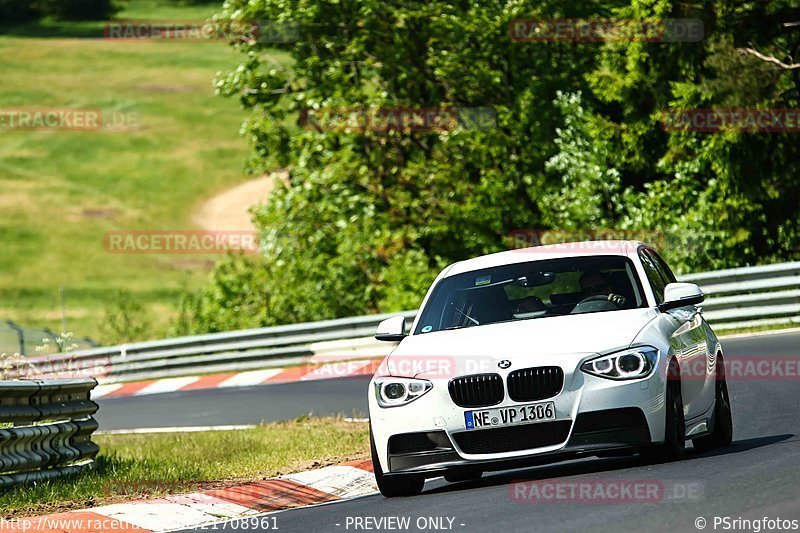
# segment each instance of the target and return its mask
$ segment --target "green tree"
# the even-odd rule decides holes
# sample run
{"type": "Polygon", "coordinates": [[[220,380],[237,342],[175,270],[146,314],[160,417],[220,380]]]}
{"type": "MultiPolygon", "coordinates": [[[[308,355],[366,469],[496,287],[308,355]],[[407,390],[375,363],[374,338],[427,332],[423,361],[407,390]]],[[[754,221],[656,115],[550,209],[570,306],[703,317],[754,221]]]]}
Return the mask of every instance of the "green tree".
{"type": "Polygon", "coordinates": [[[42,12],[37,7],[31,0],[0,0],[0,24],[10,24],[25,22],[38,19],[42,16],[42,12]]]}
{"type": "Polygon", "coordinates": [[[101,325],[102,341],[107,344],[115,344],[140,340],[145,337],[151,326],[146,311],[140,302],[128,291],[119,291],[114,294],[113,299],[106,308],[103,321],[101,325]]]}
{"type": "Polygon", "coordinates": [[[604,119],[608,128],[595,130],[590,142],[612,142],[609,164],[620,172],[622,184],[628,187],[620,223],[631,227],[660,228],[674,238],[666,254],[685,271],[728,267],[795,258],[800,255],[796,217],[800,195],[800,154],[795,132],[726,132],[666,131],[660,121],[664,111],[678,112],[691,109],[798,108],[800,70],[786,69],[746,52],[745,48],[772,50],[798,50],[800,35],[789,25],[800,13],[794,2],[770,1],[747,4],[711,0],[689,5],[670,2],[641,0],[615,11],[618,16],[636,18],[660,17],[697,18],[705,23],[705,39],[696,43],[639,43],[604,46],[598,66],[589,76],[592,93],[599,99],[595,114],[604,119]]]}
{"type": "Polygon", "coordinates": [[[119,7],[110,0],[0,0],[0,24],[27,22],[49,16],[59,20],[106,20],[119,11],[119,7]]]}
{"type": "Polygon", "coordinates": [[[35,3],[39,8],[43,14],[48,15],[60,20],[104,20],[109,18],[120,9],[110,0],[36,0],[35,3]]]}
{"type": "Polygon", "coordinates": [[[250,169],[262,173],[276,163],[289,169],[289,182],[254,212],[261,233],[262,255],[257,260],[227,259],[216,270],[208,287],[191,301],[193,328],[205,330],[312,320],[416,306],[435,273],[447,263],[509,247],[508,232],[518,228],[630,229],[661,230],[668,236],[666,255],[682,270],[695,270],[798,257],[798,146],[792,134],[666,131],[660,121],[663,111],[722,106],[798,107],[798,73],[768,60],[776,53],[784,64],[798,45],[796,35],[783,24],[798,15],[788,0],[748,3],[708,0],[686,5],[668,0],[473,2],[352,0],[227,0],[219,20],[265,20],[296,25],[300,39],[292,43],[238,42],[242,63],[217,78],[217,89],[253,111],[244,128],[253,147],[250,169]],[[518,18],[584,18],[588,17],[638,19],[696,18],[704,21],[706,37],[698,42],[516,42],[509,37],[509,23],[518,18]],[[489,108],[496,116],[490,128],[457,127],[449,131],[332,129],[301,122],[309,110],[427,108],[462,109],[489,108]],[[285,68],[269,57],[274,47],[286,49],[294,61],[285,68]]]}

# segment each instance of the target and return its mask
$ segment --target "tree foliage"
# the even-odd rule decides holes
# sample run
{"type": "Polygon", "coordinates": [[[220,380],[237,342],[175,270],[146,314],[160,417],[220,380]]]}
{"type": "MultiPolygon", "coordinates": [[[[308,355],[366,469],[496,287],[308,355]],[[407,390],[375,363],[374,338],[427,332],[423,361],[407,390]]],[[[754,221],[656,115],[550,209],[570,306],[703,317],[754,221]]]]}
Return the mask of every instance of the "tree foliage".
{"type": "Polygon", "coordinates": [[[103,337],[103,341],[109,344],[118,344],[126,342],[131,342],[144,337],[150,329],[150,322],[144,307],[129,291],[117,291],[105,309],[101,330],[103,337]]]}
{"type": "Polygon", "coordinates": [[[47,16],[60,20],[106,20],[118,11],[118,7],[110,0],[0,0],[0,24],[9,23],[18,23],[32,21],[47,16]]]}
{"type": "Polygon", "coordinates": [[[230,258],[218,267],[209,286],[190,301],[193,329],[212,330],[310,320],[414,307],[441,266],[460,259],[509,248],[509,231],[520,228],[643,229],[665,232],[664,254],[683,271],[715,268],[798,257],[800,245],[796,220],[800,187],[797,133],[774,133],[665,131],[659,119],[663,110],[705,107],[797,107],[800,70],[788,70],[738,49],[745,47],[784,58],[797,48],[799,34],[782,23],[797,19],[797,9],[787,0],[743,4],[716,0],[684,4],[665,0],[472,2],[351,0],[227,0],[219,19],[280,21],[298,25],[299,40],[281,45],[259,42],[237,42],[243,61],[216,80],[219,93],[238,98],[253,113],[244,126],[253,147],[250,168],[261,172],[276,162],[289,169],[289,183],[253,214],[262,234],[263,255],[256,261],[230,258]],[[705,38],[698,42],[516,42],[509,38],[509,23],[516,18],[590,18],[640,19],[693,18],[704,22],[705,38]],[[305,109],[491,108],[497,123],[488,129],[460,127],[451,131],[322,129],[300,125],[305,109]],[[283,67],[269,56],[274,46],[285,48],[294,59],[291,68],[283,67]]]}

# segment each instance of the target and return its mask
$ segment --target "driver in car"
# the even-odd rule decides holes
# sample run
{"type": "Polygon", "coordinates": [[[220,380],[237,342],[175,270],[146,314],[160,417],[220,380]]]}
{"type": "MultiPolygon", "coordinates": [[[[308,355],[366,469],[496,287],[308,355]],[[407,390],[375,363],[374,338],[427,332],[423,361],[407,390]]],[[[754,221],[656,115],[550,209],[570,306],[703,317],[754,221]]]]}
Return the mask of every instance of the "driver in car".
{"type": "Polygon", "coordinates": [[[579,280],[582,296],[582,301],[589,301],[606,299],[621,308],[626,302],[626,297],[614,293],[608,275],[599,271],[587,271],[580,276],[579,280]]]}

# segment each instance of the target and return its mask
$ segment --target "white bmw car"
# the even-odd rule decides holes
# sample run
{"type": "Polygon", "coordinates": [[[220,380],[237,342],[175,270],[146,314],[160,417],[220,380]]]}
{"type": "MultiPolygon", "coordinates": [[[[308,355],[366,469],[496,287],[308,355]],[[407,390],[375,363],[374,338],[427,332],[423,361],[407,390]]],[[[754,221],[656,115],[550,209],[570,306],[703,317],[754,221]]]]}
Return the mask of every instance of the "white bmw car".
{"type": "Polygon", "coordinates": [[[482,473],[585,456],[639,454],[657,462],[682,458],[688,438],[699,451],[731,444],[732,420],[720,342],[701,315],[702,290],[694,284],[677,282],[671,270],[651,246],[635,241],[599,241],[513,250],[462,261],[445,268],[431,286],[408,334],[402,315],[381,322],[375,338],[399,343],[370,381],[369,402],[372,455],[377,485],[386,497],[421,493],[426,478],[442,476],[452,482],[477,479],[482,473]]]}

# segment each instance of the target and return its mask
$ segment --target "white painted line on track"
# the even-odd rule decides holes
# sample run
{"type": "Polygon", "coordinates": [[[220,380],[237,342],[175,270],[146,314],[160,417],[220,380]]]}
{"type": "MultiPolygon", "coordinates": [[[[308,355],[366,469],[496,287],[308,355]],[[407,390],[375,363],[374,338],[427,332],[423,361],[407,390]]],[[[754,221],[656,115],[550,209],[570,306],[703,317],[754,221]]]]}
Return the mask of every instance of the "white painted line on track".
{"type": "Polygon", "coordinates": [[[159,380],[151,384],[134,394],[135,396],[153,394],[175,392],[199,380],[199,378],[194,376],[190,376],[188,377],[169,378],[159,380]]]}
{"type": "Polygon", "coordinates": [[[176,427],[139,428],[131,429],[126,429],[98,431],[93,434],[97,435],[114,435],[137,434],[160,433],[188,433],[214,431],[228,431],[252,429],[257,427],[257,425],[228,425],[224,426],[198,426],[176,427]]]}
{"type": "Polygon", "coordinates": [[[218,385],[219,388],[236,387],[253,386],[262,384],[268,379],[285,371],[281,368],[276,368],[274,369],[261,370],[244,372],[238,374],[224,381],[218,385]]]}
{"type": "Polygon", "coordinates": [[[101,398],[123,387],[124,383],[117,383],[115,384],[101,384],[96,387],[91,392],[91,398],[96,399],[101,398]]]}
{"type": "Polygon", "coordinates": [[[242,506],[220,500],[215,502],[207,501],[209,498],[197,499],[200,501],[191,501],[191,494],[178,501],[173,501],[169,498],[142,502],[135,502],[109,505],[92,509],[92,512],[115,519],[155,532],[174,530],[199,527],[207,523],[212,523],[221,518],[234,519],[240,517],[253,515],[257,512],[242,506]]]}
{"type": "MultiPolygon", "coordinates": [[[[795,333],[796,334],[800,334],[800,327],[795,327],[793,328],[788,328],[777,330],[771,330],[756,332],[732,334],[730,335],[719,335],[718,338],[722,340],[727,339],[748,338],[775,335],[795,333]]],[[[713,330],[713,324],[711,326],[713,330]]]]}
{"type": "Polygon", "coordinates": [[[335,465],[314,470],[281,476],[281,477],[312,488],[343,498],[372,494],[378,490],[373,473],[368,471],[351,466],[335,465]]]}

